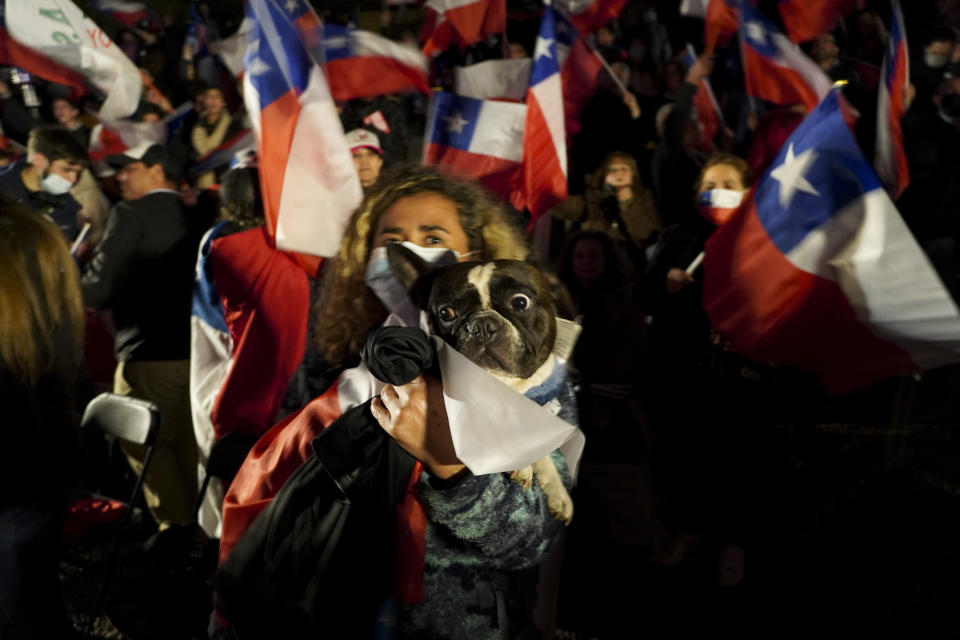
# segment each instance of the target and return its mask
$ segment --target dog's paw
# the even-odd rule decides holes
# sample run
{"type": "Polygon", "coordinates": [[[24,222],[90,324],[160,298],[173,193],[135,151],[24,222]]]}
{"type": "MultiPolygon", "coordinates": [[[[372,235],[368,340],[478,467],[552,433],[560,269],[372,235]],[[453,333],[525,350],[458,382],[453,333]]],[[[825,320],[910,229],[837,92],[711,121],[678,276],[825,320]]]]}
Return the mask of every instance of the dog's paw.
{"type": "Polygon", "coordinates": [[[529,490],[532,486],[534,474],[533,466],[528,466],[518,470],[510,472],[510,476],[512,480],[520,484],[525,489],[529,490]]]}
{"type": "Polygon", "coordinates": [[[573,513],[573,502],[571,497],[564,487],[551,484],[544,488],[544,492],[547,498],[547,504],[549,512],[553,517],[567,525],[572,521],[573,513]]]}

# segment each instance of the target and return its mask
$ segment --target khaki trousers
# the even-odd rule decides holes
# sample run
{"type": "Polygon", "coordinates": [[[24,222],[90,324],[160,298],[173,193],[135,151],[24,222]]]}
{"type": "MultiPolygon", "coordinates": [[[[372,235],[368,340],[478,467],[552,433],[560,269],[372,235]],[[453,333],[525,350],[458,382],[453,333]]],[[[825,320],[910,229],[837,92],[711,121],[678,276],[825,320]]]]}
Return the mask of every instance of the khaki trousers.
{"type": "MultiPolygon", "coordinates": [[[[189,394],[189,361],[149,361],[119,362],[114,377],[114,393],[154,402],[161,410],[161,422],[149,469],[144,482],[144,499],[161,530],[173,524],[186,524],[193,520],[193,509],[198,489],[197,475],[198,451],[191,418],[189,394]]],[[[132,469],[139,474],[141,470],[146,447],[122,443],[122,448],[132,469]]]]}

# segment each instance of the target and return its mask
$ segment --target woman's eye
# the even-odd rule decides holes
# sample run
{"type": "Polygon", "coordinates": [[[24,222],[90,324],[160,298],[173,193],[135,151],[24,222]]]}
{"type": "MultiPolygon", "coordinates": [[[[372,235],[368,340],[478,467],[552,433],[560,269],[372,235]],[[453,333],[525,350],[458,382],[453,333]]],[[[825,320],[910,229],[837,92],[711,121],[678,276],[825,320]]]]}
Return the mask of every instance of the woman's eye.
{"type": "Polygon", "coordinates": [[[442,244],[442,239],[436,236],[427,236],[429,237],[425,238],[425,242],[430,245],[442,244]]]}
{"type": "Polygon", "coordinates": [[[510,298],[510,305],[513,310],[520,312],[525,311],[529,306],[531,302],[529,297],[523,294],[516,294],[510,298]]]}
{"type": "Polygon", "coordinates": [[[384,245],[397,245],[402,244],[402,241],[398,238],[389,238],[385,240],[384,245]]]}
{"type": "Polygon", "coordinates": [[[457,316],[456,311],[452,307],[448,306],[440,309],[439,314],[440,319],[446,322],[452,322],[457,316]]]}

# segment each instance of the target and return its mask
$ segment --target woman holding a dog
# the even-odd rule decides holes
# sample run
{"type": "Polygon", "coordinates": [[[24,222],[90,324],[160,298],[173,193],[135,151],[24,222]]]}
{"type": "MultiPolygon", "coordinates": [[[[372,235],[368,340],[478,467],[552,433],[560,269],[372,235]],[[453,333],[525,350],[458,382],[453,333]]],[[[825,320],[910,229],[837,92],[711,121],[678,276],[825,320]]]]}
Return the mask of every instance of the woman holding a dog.
{"type": "MultiPolygon", "coordinates": [[[[227,493],[223,510],[222,563],[246,528],[267,505],[294,470],[311,455],[311,439],[350,407],[379,395],[370,407],[375,420],[400,446],[418,460],[406,497],[398,508],[397,637],[518,637],[532,628],[533,599],[522,595],[517,580],[535,568],[564,527],[549,514],[544,494],[537,484],[526,490],[503,473],[475,476],[463,465],[454,451],[439,381],[424,375],[403,386],[381,385],[362,366],[344,371],[334,386],[295,415],[272,429],[254,447],[227,493]]],[[[329,361],[346,367],[355,364],[369,332],[383,323],[390,311],[404,317],[405,289],[399,294],[389,277],[384,252],[376,249],[400,242],[429,262],[452,250],[458,260],[524,259],[528,253],[521,236],[499,205],[475,184],[446,178],[432,168],[411,166],[394,168],[352,217],[342,240],[338,258],[325,275],[316,340],[329,361]]],[[[553,455],[566,485],[570,481],[562,455],[553,455]]],[[[565,408],[573,404],[572,392],[558,399],[565,408]]]]}

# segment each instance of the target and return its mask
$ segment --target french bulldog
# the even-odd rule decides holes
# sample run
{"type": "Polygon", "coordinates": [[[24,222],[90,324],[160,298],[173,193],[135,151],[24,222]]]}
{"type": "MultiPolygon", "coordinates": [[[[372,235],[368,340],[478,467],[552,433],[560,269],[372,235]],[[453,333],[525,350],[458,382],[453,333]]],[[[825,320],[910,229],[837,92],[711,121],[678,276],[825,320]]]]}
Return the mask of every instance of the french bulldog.
{"type": "MultiPolygon", "coordinates": [[[[508,386],[522,394],[549,379],[557,363],[553,351],[556,334],[555,308],[552,290],[541,272],[528,263],[517,260],[500,260],[465,262],[438,267],[425,261],[404,246],[388,244],[387,253],[393,274],[407,288],[414,303],[427,312],[431,331],[469,359],[508,386]]],[[[573,503],[551,458],[547,455],[530,466],[511,472],[511,478],[529,489],[534,477],[546,496],[549,512],[559,520],[569,524],[573,514],[573,503]]]]}

